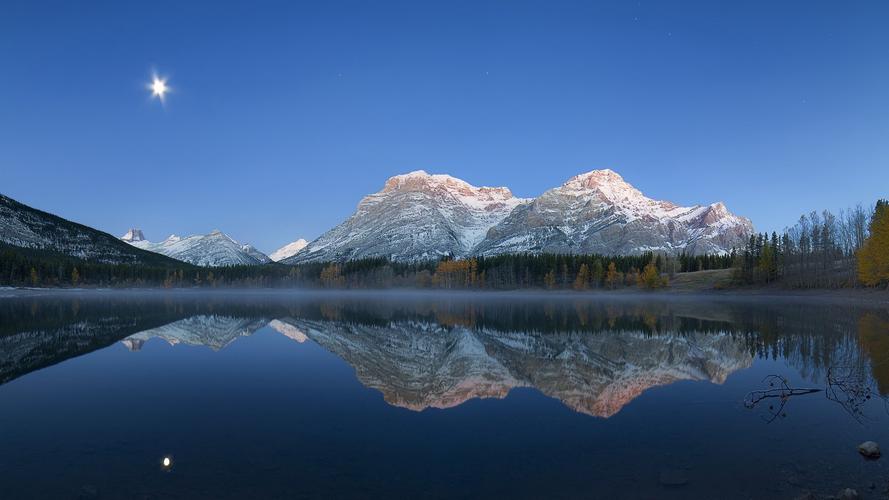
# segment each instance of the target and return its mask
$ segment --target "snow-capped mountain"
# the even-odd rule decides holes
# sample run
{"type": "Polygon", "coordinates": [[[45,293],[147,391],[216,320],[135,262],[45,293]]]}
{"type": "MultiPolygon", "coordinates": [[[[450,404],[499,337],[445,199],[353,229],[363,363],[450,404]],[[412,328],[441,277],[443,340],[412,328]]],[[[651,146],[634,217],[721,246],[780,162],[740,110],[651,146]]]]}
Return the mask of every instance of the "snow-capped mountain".
{"type": "Polygon", "coordinates": [[[355,213],[344,222],[310,243],[300,252],[282,262],[292,264],[315,261],[343,260],[381,256],[404,261],[432,259],[447,255],[467,256],[484,238],[489,229],[504,219],[512,210],[529,201],[514,197],[508,188],[500,187],[477,187],[447,175],[431,175],[422,170],[389,178],[382,190],[361,200],[355,213]]]}
{"type": "Polygon", "coordinates": [[[194,235],[182,238],[176,235],[172,235],[162,242],[155,243],[145,240],[141,230],[131,229],[120,239],[139,248],[164,255],[200,266],[217,266],[252,265],[268,263],[271,259],[251,246],[239,243],[219,230],[215,230],[206,235],[194,235]]]}
{"type": "Polygon", "coordinates": [[[175,265],[175,261],[126,245],[110,234],[94,229],[30,207],[0,194],[0,242],[17,247],[51,251],[96,262],[111,263],[123,263],[168,266],[175,265]]]}
{"type": "Polygon", "coordinates": [[[593,171],[573,177],[561,186],[547,191],[531,203],[518,207],[504,221],[492,228],[474,253],[485,255],[525,252],[627,254],[651,251],[674,253],[683,250],[689,253],[725,253],[740,246],[753,231],[752,223],[748,219],[731,214],[722,202],[704,206],[681,207],[670,202],[653,200],[645,196],[614,171],[606,169],[593,171]]]}
{"type": "Polygon", "coordinates": [[[308,241],[301,238],[297,240],[287,244],[273,252],[267,256],[273,261],[278,262],[294,255],[308,245],[308,241]]]}
{"type": "Polygon", "coordinates": [[[461,257],[527,252],[625,254],[637,254],[649,251],[675,253],[682,251],[695,254],[728,252],[741,246],[754,228],[748,219],[734,215],[721,203],[684,207],[648,198],[612,170],[594,170],[574,177],[561,186],[547,191],[535,199],[515,198],[507,188],[479,188],[447,175],[432,175],[419,171],[390,178],[382,191],[365,197],[350,218],[308,245],[300,252],[281,262],[292,264],[315,261],[333,261],[378,256],[404,261],[431,259],[446,255],[461,257]]]}

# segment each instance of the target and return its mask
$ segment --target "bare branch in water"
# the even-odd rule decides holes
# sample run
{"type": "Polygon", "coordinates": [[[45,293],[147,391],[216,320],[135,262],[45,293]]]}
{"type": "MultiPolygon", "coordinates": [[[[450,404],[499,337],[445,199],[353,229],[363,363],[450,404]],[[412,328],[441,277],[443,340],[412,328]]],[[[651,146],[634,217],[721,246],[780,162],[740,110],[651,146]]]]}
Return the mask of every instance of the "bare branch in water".
{"type": "Polygon", "coordinates": [[[868,384],[866,378],[853,372],[849,367],[833,366],[827,370],[827,388],[825,392],[827,399],[840,404],[842,408],[861,424],[866,419],[862,409],[870,399],[880,398],[884,403],[884,407],[889,414],[889,400],[868,384]]]}
{"type": "Polygon", "coordinates": [[[779,375],[768,375],[763,379],[763,383],[768,383],[769,389],[758,390],[748,393],[744,401],[745,407],[752,409],[764,401],[778,399],[777,405],[771,401],[767,409],[769,416],[763,418],[769,423],[773,421],[777,418],[786,416],[784,409],[788,401],[792,397],[815,393],[822,392],[822,389],[812,388],[794,388],[790,386],[787,379],[779,375]]]}
{"type": "Polygon", "coordinates": [[[762,417],[769,423],[780,417],[786,417],[784,410],[790,398],[820,392],[824,392],[828,400],[838,403],[847,413],[861,423],[865,420],[864,407],[870,400],[878,398],[883,401],[885,410],[889,413],[889,397],[883,396],[868,383],[866,377],[861,375],[846,367],[834,366],[828,368],[825,389],[815,388],[796,388],[791,386],[785,377],[775,374],[766,376],[762,382],[768,384],[768,389],[757,390],[749,392],[744,400],[744,406],[750,409],[755,408],[765,401],[769,402],[767,409],[768,416],[762,417]]]}

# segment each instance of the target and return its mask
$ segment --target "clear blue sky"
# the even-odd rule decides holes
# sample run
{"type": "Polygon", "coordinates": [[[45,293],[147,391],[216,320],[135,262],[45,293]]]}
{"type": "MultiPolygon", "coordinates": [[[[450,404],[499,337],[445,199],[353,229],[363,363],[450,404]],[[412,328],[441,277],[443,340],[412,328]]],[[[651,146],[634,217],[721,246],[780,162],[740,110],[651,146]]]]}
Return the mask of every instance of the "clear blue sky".
{"type": "Polygon", "coordinates": [[[579,172],[611,167],[649,196],[689,204],[724,200],[732,211],[752,218],[758,229],[779,230],[810,209],[836,209],[889,194],[889,2],[745,1],[486,2],[474,1],[336,2],[57,2],[5,0],[0,7],[0,192],[34,206],[119,235],[132,226],[141,227],[151,239],[220,229],[267,252],[299,236],[314,238],[349,215],[363,195],[378,190],[390,175],[418,169],[454,175],[477,185],[506,185],[520,196],[534,196],[579,172]],[[153,69],[167,77],[173,90],[163,107],[145,90],[153,69]]]}

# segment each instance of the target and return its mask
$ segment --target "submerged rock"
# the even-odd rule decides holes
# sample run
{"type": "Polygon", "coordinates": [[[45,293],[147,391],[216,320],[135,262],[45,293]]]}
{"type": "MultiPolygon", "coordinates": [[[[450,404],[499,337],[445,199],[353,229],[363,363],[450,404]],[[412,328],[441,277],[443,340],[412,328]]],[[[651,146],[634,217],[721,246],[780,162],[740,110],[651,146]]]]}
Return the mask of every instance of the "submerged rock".
{"type": "Polygon", "coordinates": [[[839,500],[857,500],[861,498],[857,491],[850,488],[845,488],[847,489],[840,490],[835,498],[839,500]]]}
{"type": "Polygon", "coordinates": [[[659,483],[664,486],[673,487],[678,487],[686,485],[688,482],[688,477],[685,471],[677,469],[667,469],[661,471],[659,475],[659,483]]]}
{"type": "Polygon", "coordinates": [[[81,489],[77,498],[80,500],[88,500],[95,499],[99,498],[99,492],[97,487],[88,483],[87,485],[83,485],[81,489]]]}
{"type": "Polygon", "coordinates": [[[881,454],[879,446],[876,442],[871,441],[867,441],[858,445],[858,450],[860,454],[867,458],[871,459],[875,459],[880,458],[881,454]]]}

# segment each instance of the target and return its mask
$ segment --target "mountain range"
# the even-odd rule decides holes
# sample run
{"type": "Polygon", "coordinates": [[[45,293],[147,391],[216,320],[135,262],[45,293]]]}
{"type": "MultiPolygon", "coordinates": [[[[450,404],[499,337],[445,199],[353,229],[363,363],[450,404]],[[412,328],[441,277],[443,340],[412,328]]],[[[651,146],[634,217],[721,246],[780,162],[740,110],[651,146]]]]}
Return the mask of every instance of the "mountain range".
{"type": "Polygon", "coordinates": [[[742,246],[754,228],[749,219],[732,214],[722,202],[687,207],[648,198],[612,170],[593,170],[574,177],[534,198],[517,198],[507,187],[478,187],[445,174],[432,175],[420,170],[389,178],[379,192],[363,197],[352,216],[310,243],[301,238],[267,255],[249,245],[241,244],[217,229],[206,235],[171,236],[160,242],[147,241],[140,229],[132,229],[119,239],[97,230],[42,212],[0,195],[0,244],[51,251],[99,262],[175,265],[175,261],[161,259],[158,255],[201,266],[259,265],[274,261],[292,265],[312,262],[339,261],[382,256],[398,262],[522,253],[541,253],[627,255],[649,252],[703,254],[724,254],[742,246]]]}
{"type": "Polygon", "coordinates": [[[385,257],[399,261],[412,261],[450,256],[458,258],[515,253],[596,253],[608,255],[653,252],[702,254],[707,253],[726,253],[742,245],[754,228],[749,219],[733,215],[722,202],[686,207],[648,198],[613,171],[605,169],[581,174],[533,199],[518,198],[506,187],[477,187],[447,175],[431,175],[422,170],[389,178],[381,191],[362,198],[354,214],[292,256],[281,260],[287,264],[347,260],[368,257],[385,257]]]}

